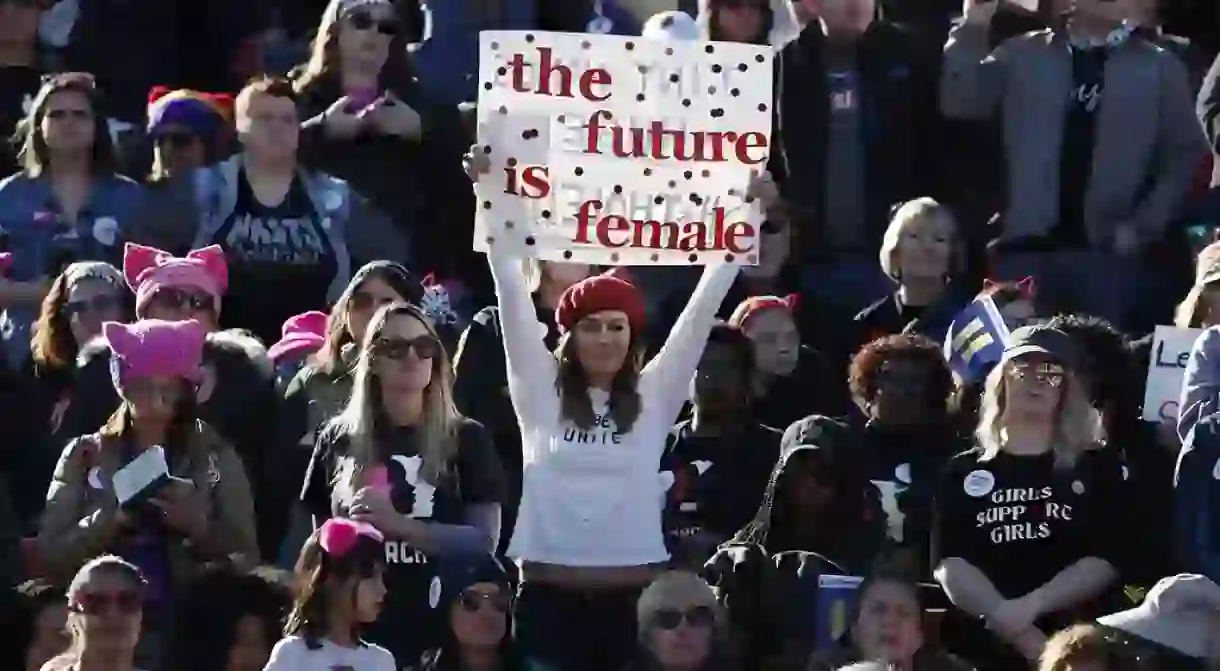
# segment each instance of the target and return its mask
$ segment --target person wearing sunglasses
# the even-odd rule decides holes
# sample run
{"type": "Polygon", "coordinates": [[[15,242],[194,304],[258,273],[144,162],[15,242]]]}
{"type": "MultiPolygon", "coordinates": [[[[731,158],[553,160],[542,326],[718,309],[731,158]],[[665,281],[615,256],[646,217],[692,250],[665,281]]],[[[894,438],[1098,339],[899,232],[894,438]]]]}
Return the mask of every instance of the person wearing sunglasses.
{"type": "MultiPolygon", "coordinates": [[[[432,272],[447,284],[470,274],[468,269],[478,264],[466,232],[474,209],[474,197],[462,172],[461,157],[468,143],[457,105],[446,105],[430,97],[416,80],[399,14],[405,3],[388,0],[330,0],[315,32],[310,58],[290,75],[301,104],[301,153],[304,163],[346,181],[379,211],[385,213],[412,243],[411,259],[385,252],[361,260],[386,259],[406,264],[413,269],[432,272]]],[[[490,292],[485,282],[468,290],[490,292]]]]}
{"type": "Polygon", "coordinates": [[[300,552],[296,567],[296,592],[293,605],[284,628],[284,637],[275,646],[263,671],[333,671],[339,669],[354,671],[395,671],[399,668],[391,651],[361,637],[361,630],[378,620],[389,592],[385,583],[387,569],[383,534],[371,525],[344,518],[332,518],[325,521],[310,537],[300,552]]]}
{"type": "Polygon", "coordinates": [[[146,132],[153,145],[153,164],[147,181],[149,185],[164,185],[174,178],[211,164],[222,158],[230,133],[233,105],[232,95],[204,93],[185,89],[174,90],[160,85],[149,92],[146,132]]]}
{"type": "Polygon", "coordinates": [[[1122,555],[1113,520],[1129,493],[1119,461],[1100,449],[1101,419],[1092,404],[1084,360],[1072,336],[1047,326],[1032,326],[1014,330],[1003,356],[985,380],[974,448],[951,459],[936,490],[931,552],[934,575],[954,605],[946,620],[947,646],[981,668],[1017,668],[1037,660],[1049,634],[1071,622],[1101,614],[1094,611],[1115,583],[1122,555]]]}
{"type": "Polygon", "coordinates": [[[141,320],[130,326],[107,321],[102,334],[112,354],[110,366],[113,385],[122,403],[105,424],[69,442],[62,452],[49,488],[35,543],[47,577],[62,580],[95,553],[112,551],[141,567],[149,581],[148,608],[158,617],[149,619],[148,657],[157,659],[161,629],[173,604],[172,595],[204,561],[228,558],[240,565],[257,562],[258,552],[252,494],[241,459],[218,433],[198,418],[195,390],[199,382],[205,330],[196,322],[141,320]],[[163,454],[166,483],[145,494],[120,505],[117,472],[152,449],[163,454]]]}
{"type": "Polygon", "coordinates": [[[694,573],[673,571],[661,574],[641,593],[636,606],[639,642],[634,659],[627,667],[628,671],[709,671],[732,668],[725,645],[723,616],[712,589],[694,573]]]}
{"type": "Polygon", "coordinates": [[[100,105],[100,95],[91,76],[77,72],[52,76],[45,81],[20,128],[22,170],[0,184],[0,246],[14,255],[8,280],[0,290],[0,307],[4,307],[5,336],[11,364],[20,365],[29,358],[29,331],[51,280],[74,261],[117,261],[143,195],[142,186],[118,174],[114,148],[100,105]]]}
{"type": "MultiPolygon", "coordinates": [[[[406,302],[418,305],[423,299],[422,285],[404,266],[388,261],[375,261],[360,267],[328,314],[323,344],[287,385],[278,422],[281,456],[276,471],[282,478],[272,491],[286,502],[296,501],[317,436],[316,430],[341,411],[351,396],[353,375],[367,328],[375,313],[383,306],[398,302],[406,302]]],[[[313,527],[307,515],[294,506],[279,553],[279,566],[290,568],[298,549],[313,527]]]]}
{"type": "Polygon", "coordinates": [[[501,506],[505,490],[504,477],[497,454],[485,427],[458,414],[452,400],[451,367],[433,322],[422,310],[408,303],[395,303],[379,308],[368,325],[356,361],[350,398],[340,412],[320,429],[299,498],[316,523],[333,515],[344,515],[376,527],[385,537],[387,599],[383,613],[369,633],[371,640],[389,648],[397,660],[413,660],[441,643],[444,621],[431,616],[432,592],[439,564],[456,553],[492,553],[499,539],[501,506]]]}
{"type": "Polygon", "coordinates": [[[471,670],[502,671],[526,671],[527,667],[512,635],[511,609],[513,594],[507,573],[498,560],[488,553],[446,558],[441,568],[440,597],[436,607],[436,617],[444,618],[447,624],[444,640],[440,647],[425,653],[417,665],[411,667],[411,671],[460,671],[471,670]]]}
{"type": "Polygon", "coordinates": [[[103,555],[89,561],[76,572],[67,591],[69,613],[68,624],[71,640],[68,651],[56,657],[43,666],[43,671],[138,671],[135,659],[142,628],[144,601],[148,585],[143,573],[136,565],[112,555],[103,555]]]}

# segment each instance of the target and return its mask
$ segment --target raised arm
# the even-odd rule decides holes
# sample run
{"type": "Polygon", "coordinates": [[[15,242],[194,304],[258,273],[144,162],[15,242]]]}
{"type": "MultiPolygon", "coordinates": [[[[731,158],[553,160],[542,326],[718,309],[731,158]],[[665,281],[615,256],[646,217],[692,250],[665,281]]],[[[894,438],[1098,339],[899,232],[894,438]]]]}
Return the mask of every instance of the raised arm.
{"type": "Polygon", "coordinates": [[[494,282],[499,310],[498,315],[506,359],[506,371],[510,396],[521,423],[548,424],[559,414],[559,402],[554,386],[558,371],[557,361],[547,349],[544,340],[544,326],[538,321],[532,297],[523,277],[519,259],[507,255],[493,244],[487,254],[494,282]]]}
{"type": "Polygon", "coordinates": [[[688,397],[688,386],[704,350],[708,335],[716,321],[718,309],[737,276],[740,266],[718,262],[706,267],[698,284],[670,332],[663,347],[642,371],[640,389],[644,394],[654,390],[658,397],[646,399],[646,403],[662,403],[664,415],[675,418],[688,397]]]}

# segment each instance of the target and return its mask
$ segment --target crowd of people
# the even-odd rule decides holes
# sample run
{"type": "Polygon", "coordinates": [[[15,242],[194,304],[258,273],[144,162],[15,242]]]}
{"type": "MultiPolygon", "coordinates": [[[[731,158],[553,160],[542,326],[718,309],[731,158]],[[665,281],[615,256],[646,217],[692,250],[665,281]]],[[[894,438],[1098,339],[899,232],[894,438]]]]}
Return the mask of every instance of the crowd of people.
{"type": "Polygon", "coordinates": [[[0,183],[0,619],[2,668],[30,671],[694,671],[896,669],[903,671],[1188,671],[1220,662],[1220,306],[1220,7],[1186,0],[707,0],[640,18],[610,0],[293,1],[0,0],[0,124],[15,132],[0,156],[10,175],[0,183]],[[769,44],[776,49],[769,162],[747,187],[764,211],[757,266],[601,267],[473,252],[473,186],[489,166],[475,145],[480,29],[639,34],[654,40],[716,40],[769,44]],[[1142,420],[1148,362],[1185,367],[1177,418],[1142,420]],[[1157,324],[1205,330],[1185,360],[1163,362],[1149,335],[1157,324]],[[1000,329],[961,320],[980,301],[994,307],[1000,329]]]}

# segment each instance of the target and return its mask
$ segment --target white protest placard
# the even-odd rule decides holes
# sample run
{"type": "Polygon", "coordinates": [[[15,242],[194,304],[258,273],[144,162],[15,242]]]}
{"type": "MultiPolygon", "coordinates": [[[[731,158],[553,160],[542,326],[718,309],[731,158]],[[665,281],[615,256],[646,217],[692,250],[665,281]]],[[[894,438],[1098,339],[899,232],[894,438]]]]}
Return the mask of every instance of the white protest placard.
{"type": "Polygon", "coordinates": [[[516,256],[597,264],[700,265],[721,261],[749,265],[757,263],[758,229],[763,217],[759,204],[744,194],[751,174],[763,170],[769,153],[772,94],[772,49],[767,46],[714,42],[663,42],[634,37],[545,32],[485,31],[480,35],[480,95],[478,103],[478,148],[489,157],[491,168],[477,183],[478,210],[473,248],[485,252],[489,244],[504,245],[516,256]]]}
{"type": "Polygon", "coordinates": [[[1191,349],[1203,330],[1180,328],[1169,326],[1156,326],[1149,362],[1143,408],[1143,419],[1150,422],[1177,421],[1179,401],[1184,373],[1191,349]]]}

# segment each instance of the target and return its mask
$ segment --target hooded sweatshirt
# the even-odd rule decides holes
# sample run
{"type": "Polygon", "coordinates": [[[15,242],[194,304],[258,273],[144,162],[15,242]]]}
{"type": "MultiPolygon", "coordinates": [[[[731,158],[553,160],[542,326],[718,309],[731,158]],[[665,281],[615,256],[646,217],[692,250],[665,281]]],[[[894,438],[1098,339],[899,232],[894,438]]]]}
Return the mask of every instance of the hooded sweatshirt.
{"type": "Polygon", "coordinates": [[[510,393],[521,430],[524,473],[522,499],[515,532],[507,552],[514,558],[567,566],[639,566],[667,561],[661,521],[661,481],[657,469],[670,429],[688,397],[688,387],[715,319],[716,310],[737,275],[738,266],[726,264],[709,265],[661,351],[642,369],[636,386],[641,398],[641,412],[630,431],[620,432],[609,415],[609,394],[596,388],[588,391],[599,425],[586,432],[561,414],[561,399],[555,387],[559,363],[539,338],[544,326],[536,319],[531,296],[521,274],[519,262],[493,245],[488,254],[499,303],[510,393]]]}

